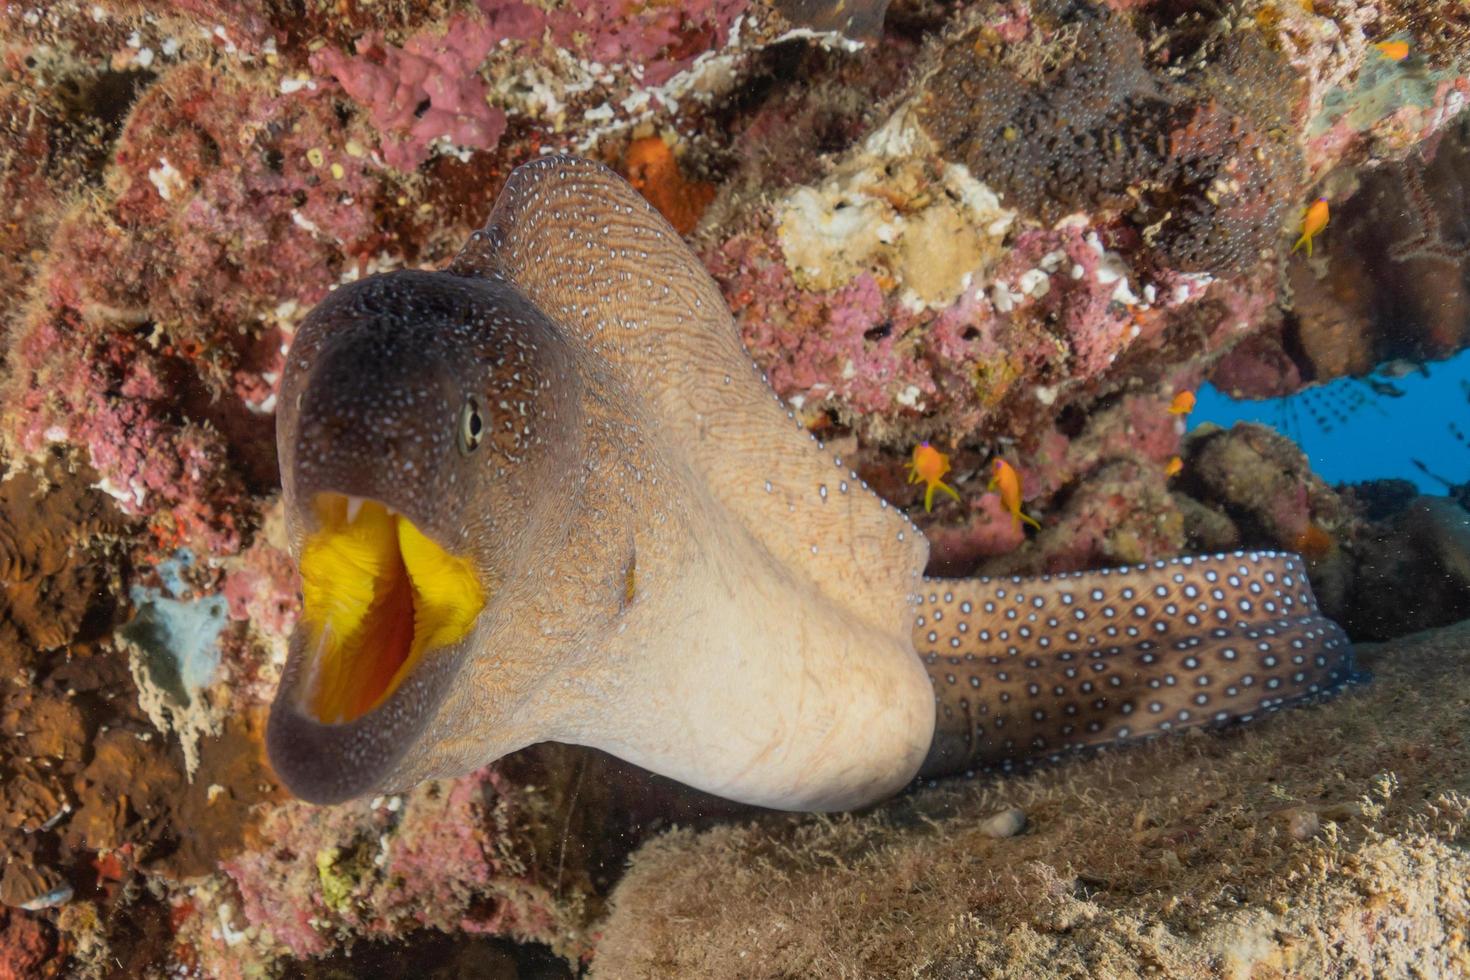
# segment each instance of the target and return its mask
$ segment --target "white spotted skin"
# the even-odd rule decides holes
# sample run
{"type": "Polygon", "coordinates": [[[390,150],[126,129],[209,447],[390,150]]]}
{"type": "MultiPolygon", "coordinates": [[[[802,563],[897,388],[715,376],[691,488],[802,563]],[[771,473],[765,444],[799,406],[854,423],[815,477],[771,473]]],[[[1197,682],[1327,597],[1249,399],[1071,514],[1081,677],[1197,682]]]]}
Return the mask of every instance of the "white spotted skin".
{"type": "Polygon", "coordinates": [[[1026,578],[926,580],[914,624],[915,645],[935,687],[938,718],[935,743],[923,771],[931,775],[1044,760],[1072,750],[1147,737],[1195,726],[1245,721],[1295,702],[1325,696],[1356,679],[1351,646],[1342,629],[1319,613],[1299,557],[1271,552],[1241,552],[1174,559],[1095,572],[1026,578]]]}
{"type": "MultiPolygon", "coordinates": [[[[864,805],[900,789],[919,772],[948,772],[1136,735],[1138,705],[1154,679],[1179,728],[1226,711],[1243,718],[1310,690],[1260,688],[1189,708],[1178,686],[1194,680],[1172,661],[1143,662],[1144,644],[1197,640],[1200,654],[1218,654],[1226,638],[1150,597],[1139,626],[1163,624],[1158,636],[1109,638],[1100,616],[1110,588],[1155,586],[1164,569],[1128,570],[1016,583],[1042,609],[978,611],[1006,583],[924,581],[929,546],[920,532],[802,427],[749,360],[715,284],[674,230],[619,177],[589,161],[547,156],[512,173],[487,223],[445,272],[385,274],[344,287],[306,318],[287,363],[278,428],[288,520],[299,552],[312,493],[330,491],[383,500],[452,552],[471,557],[490,595],[469,636],[451,648],[429,652],[380,706],[342,726],[317,723],[303,710],[312,657],[298,631],[272,712],[267,744],[278,772],[297,795],[327,803],[469,771],[536,740],[583,743],[726,798],[791,810],[839,810],[864,805]],[[1063,625],[1039,625],[1067,591],[1100,581],[1106,598],[1081,602],[1092,632],[1074,642],[1127,684],[1095,704],[1061,658],[1063,625]],[[455,451],[453,429],[467,393],[488,409],[486,442],[471,456],[455,451]],[[1028,670],[1051,683],[1035,691],[1011,674],[1028,670]],[[1019,697],[1028,711],[994,725],[1019,697]],[[984,638],[1015,625],[1020,640],[984,638]],[[1060,719],[1075,701],[1079,728],[1060,719]]],[[[1336,685],[1348,652],[1337,628],[1318,618],[1303,581],[1282,586],[1280,614],[1265,607],[1222,624],[1232,642],[1305,643],[1314,659],[1302,672],[1321,688],[1336,685]]],[[[1233,559],[1262,576],[1288,559],[1261,556],[1233,559]]]]}
{"type": "Polygon", "coordinates": [[[446,272],[377,276],[345,288],[307,317],[282,384],[290,402],[278,425],[287,498],[297,539],[311,522],[302,509],[316,490],[371,496],[406,514],[452,552],[472,555],[492,593],[470,636],[453,649],[430,651],[382,705],[342,726],[316,724],[303,710],[311,653],[295,638],[267,741],[278,772],[298,796],[328,802],[468,771],[534,741],[554,740],[594,746],[699,788],[745,802],[796,810],[843,810],[891,794],[912,779],[933,739],[933,693],[909,636],[910,605],[928,555],[924,537],[795,423],[745,354],[716,286],[673,229],[621,179],[597,164],[554,156],[526,165],[511,175],[486,225],[446,272]],[[451,446],[462,391],[495,408],[526,438],[461,459],[451,446]],[[480,365],[524,348],[523,364],[506,364],[488,382],[480,365]],[[433,323],[405,322],[405,311],[435,309],[433,323]]]}
{"type": "Polygon", "coordinates": [[[913,775],[933,739],[932,691],[910,645],[907,626],[911,598],[927,559],[927,543],[909,521],[868,491],[793,418],[751,362],[715,283],[665,220],[619,177],[596,163],[552,156],[523,166],[510,177],[484,230],[473,237],[450,271],[511,282],[566,329],[587,374],[602,378],[610,395],[636,407],[637,428],[653,453],[629,528],[638,541],[638,595],[616,631],[599,642],[604,652],[581,665],[575,686],[617,701],[617,712],[593,699],[562,738],[602,747],[642,766],[726,797],[787,809],[842,809],[868,802],[901,787],[913,775]]]}

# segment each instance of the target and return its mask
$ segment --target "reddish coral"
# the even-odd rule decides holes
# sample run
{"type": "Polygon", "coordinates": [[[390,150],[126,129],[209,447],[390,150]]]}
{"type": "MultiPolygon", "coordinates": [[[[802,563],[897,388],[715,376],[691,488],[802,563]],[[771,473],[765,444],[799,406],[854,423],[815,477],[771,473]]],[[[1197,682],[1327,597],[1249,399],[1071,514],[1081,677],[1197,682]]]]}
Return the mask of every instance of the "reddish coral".
{"type": "Polygon", "coordinates": [[[692,65],[700,54],[727,45],[734,22],[749,5],[748,0],[696,0],[690,3],[665,3],[642,0],[570,0],[548,15],[554,44],[577,51],[588,60],[605,65],[627,65],[643,85],[658,86],[692,65]]]}
{"type": "Polygon", "coordinates": [[[929,574],[944,576],[966,576],[983,559],[1012,552],[1026,539],[1025,531],[1017,526],[995,492],[968,496],[966,522],[959,524],[934,522],[924,529],[930,544],[930,560],[927,570],[929,574]]]}
{"type": "Polygon", "coordinates": [[[693,230],[715,193],[714,185],[685,178],[672,152],[662,138],[654,136],[635,140],[629,146],[624,156],[623,170],[630,183],[682,234],[686,235],[693,230]]]}
{"type": "Polygon", "coordinates": [[[0,907],[0,980],[29,980],[58,975],[60,965],[53,957],[55,942],[50,928],[36,915],[0,907]]]}
{"type": "Polygon", "coordinates": [[[261,538],[242,554],[239,568],[226,575],[222,592],[227,601],[230,619],[254,623],[266,636],[281,637],[288,635],[299,611],[297,596],[299,580],[295,565],[289,554],[272,542],[261,538]]]}

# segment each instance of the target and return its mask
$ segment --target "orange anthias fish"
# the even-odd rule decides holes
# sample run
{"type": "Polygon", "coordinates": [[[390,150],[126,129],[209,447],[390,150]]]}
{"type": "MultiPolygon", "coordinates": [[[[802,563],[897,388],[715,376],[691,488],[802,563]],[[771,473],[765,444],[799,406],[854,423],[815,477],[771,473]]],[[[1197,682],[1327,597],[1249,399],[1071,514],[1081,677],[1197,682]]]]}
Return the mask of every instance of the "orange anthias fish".
{"type": "Polygon", "coordinates": [[[1183,470],[1183,462],[1181,457],[1176,455],[1170,458],[1163,471],[1168,479],[1178,475],[1183,470]]]}
{"type": "Polygon", "coordinates": [[[1305,245],[1307,257],[1311,257],[1313,253],[1313,238],[1327,226],[1329,219],[1329,208],[1327,198],[1320,197],[1306,209],[1303,219],[1301,235],[1292,248],[1293,252],[1305,245]]]}
{"type": "Polygon", "coordinates": [[[1181,416],[1190,414],[1194,409],[1196,402],[1196,396],[1192,391],[1184,390],[1175,394],[1168,409],[1168,413],[1181,416]]]}
{"type": "Polygon", "coordinates": [[[935,489],[941,489],[957,501],[961,500],[959,494],[951,487],[942,481],[942,477],[951,469],[948,455],[935,449],[926,440],[914,448],[911,461],[905,465],[909,472],[909,483],[927,483],[924,502],[926,512],[932,511],[932,502],[935,489]]]}
{"type": "Polygon", "coordinates": [[[993,491],[998,489],[1003,506],[1012,516],[1014,525],[1018,530],[1022,521],[1040,530],[1040,523],[1021,511],[1021,480],[1016,470],[1003,459],[995,459],[993,469],[993,473],[988,489],[993,491]]]}
{"type": "Polygon", "coordinates": [[[1403,60],[1408,56],[1410,49],[1409,42],[1401,39],[1381,42],[1374,44],[1373,47],[1389,60],[1397,62],[1403,60]]]}

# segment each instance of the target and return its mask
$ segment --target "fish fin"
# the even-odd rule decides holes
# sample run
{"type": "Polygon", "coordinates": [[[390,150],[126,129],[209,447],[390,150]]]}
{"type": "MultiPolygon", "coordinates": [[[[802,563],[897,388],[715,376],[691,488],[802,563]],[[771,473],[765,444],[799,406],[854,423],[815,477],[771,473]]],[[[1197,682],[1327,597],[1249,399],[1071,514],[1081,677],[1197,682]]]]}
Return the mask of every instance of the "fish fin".
{"type": "Polygon", "coordinates": [[[1018,511],[1017,516],[1019,520],[1031,525],[1033,527],[1039,531],[1041,527],[1040,523],[1035,519],[1027,515],[1023,512],[1018,511]]]}
{"type": "Polygon", "coordinates": [[[1355,669],[1352,646],[1340,627],[1320,614],[1299,556],[1273,552],[1238,552],[1034,579],[926,579],[916,612],[913,639],[936,690],[937,734],[922,773],[936,775],[982,767],[1009,767],[1053,758],[1072,750],[1140,739],[1189,727],[1247,721],[1289,705],[1325,697],[1367,677],[1355,669]]]}
{"type": "Polygon", "coordinates": [[[941,481],[936,485],[957,502],[963,502],[960,494],[951,486],[941,481]]]}
{"type": "Polygon", "coordinates": [[[932,512],[932,504],[935,487],[935,483],[930,483],[926,489],[924,500],[925,512],[932,512]]]}

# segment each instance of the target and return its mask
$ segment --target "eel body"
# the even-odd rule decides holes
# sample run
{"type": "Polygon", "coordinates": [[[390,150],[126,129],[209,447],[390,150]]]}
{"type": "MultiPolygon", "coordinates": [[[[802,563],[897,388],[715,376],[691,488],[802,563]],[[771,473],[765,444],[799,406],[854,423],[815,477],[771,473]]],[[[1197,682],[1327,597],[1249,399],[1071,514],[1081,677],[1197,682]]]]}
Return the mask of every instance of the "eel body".
{"type": "Polygon", "coordinates": [[[1019,762],[1052,758],[1065,751],[1144,738],[1192,726],[1242,722],[1292,703],[1323,697],[1356,680],[1351,645],[1338,624],[1320,615],[1299,557],[1270,552],[1239,552],[1176,558],[1100,571],[1025,578],[962,580],[927,579],[917,604],[913,637],[935,689],[938,718],[935,739],[922,770],[929,776],[979,768],[1007,768],[1019,762]]]}
{"type": "Polygon", "coordinates": [[[307,602],[269,721],[268,750],[280,778],[303,799],[327,803],[468,771],[533,742],[552,739],[592,746],[730,799],[789,809],[850,809],[898,790],[917,774],[957,772],[1200,724],[1233,721],[1335,689],[1353,677],[1351,649],[1340,630],[1319,615],[1297,558],[1269,553],[1220,556],[1037,580],[925,580],[928,545],[919,531],[804,430],[750,362],[716,286],[673,229],[615,174],[586,160],[547,156],[513,172],[488,221],[446,271],[384,273],[337,289],[304,320],[287,360],[277,415],[283,490],[294,550],[303,557],[307,602]]]}

